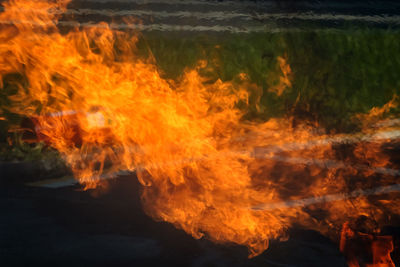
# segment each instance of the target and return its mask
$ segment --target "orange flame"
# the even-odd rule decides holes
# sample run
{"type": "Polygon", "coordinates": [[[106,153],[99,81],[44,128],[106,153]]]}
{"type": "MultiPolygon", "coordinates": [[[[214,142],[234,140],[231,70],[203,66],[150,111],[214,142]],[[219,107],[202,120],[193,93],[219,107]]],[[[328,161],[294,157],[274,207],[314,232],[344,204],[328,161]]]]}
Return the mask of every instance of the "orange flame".
{"type": "Polygon", "coordinates": [[[369,266],[370,267],[394,267],[395,265],[390,255],[394,248],[393,243],[393,238],[390,236],[378,235],[356,232],[351,229],[347,221],[342,227],[340,245],[340,250],[346,256],[349,267],[369,266]]]}
{"type": "Polygon", "coordinates": [[[279,84],[274,87],[269,88],[269,91],[276,93],[280,97],[285,90],[285,89],[291,87],[292,85],[290,79],[291,72],[291,68],[287,61],[288,60],[283,57],[278,57],[277,60],[279,64],[280,69],[283,75],[279,77],[279,84]]]}
{"type": "MultiPolygon", "coordinates": [[[[344,216],[351,217],[363,212],[380,213],[366,202],[366,197],[346,203],[315,204],[310,210],[323,208],[329,210],[328,218],[318,221],[299,205],[261,209],[255,208],[268,203],[277,203],[300,200],[306,197],[320,197],[333,192],[341,192],[347,189],[345,177],[359,172],[353,166],[343,171],[340,167],[322,168],[314,161],[335,158],[332,142],[323,142],[329,138],[322,129],[300,124],[294,129],[289,119],[272,119],[264,123],[244,121],[238,103],[246,104],[248,100],[246,77],[242,75],[243,85],[218,80],[212,84],[205,82],[196,69],[186,71],[179,82],[164,81],[153,62],[138,59],[135,53],[136,35],[111,30],[105,22],[91,28],[74,29],[63,35],[57,29],[57,15],[66,9],[68,1],[10,0],[4,4],[5,11],[0,14],[0,79],[11,73],[19,73],[24,77],[19,86],[20,90],[12,99],[15,103],[14,112],[35,118],[41,138],[60,151],[80,182],[88,188],[97,186],[101,173],[112,173],[118,170],[136,170],[138,179],[143,186],[142,200],[145,211],[154,218],[172,223],[197,238],[206,237],[217,242],[230,242],[247,246],[252,257],[261,253],[268,247],[268,240],[282,236],[293,222],[301,222],[311,227],[320,229],[323,225],[342,225],[344,216]],[[311,159],[311,163],[300,161],[295,158],[311,159]],[[105,168],[105,163],[111,163],[109,168],[105,168]]],[[[280,57],[279,62],[284,76],[281,80],[283,88],[289,86],[290,66],[280,57]]],[[[283,89],[278,89],[280,95],[283,89]]]]}

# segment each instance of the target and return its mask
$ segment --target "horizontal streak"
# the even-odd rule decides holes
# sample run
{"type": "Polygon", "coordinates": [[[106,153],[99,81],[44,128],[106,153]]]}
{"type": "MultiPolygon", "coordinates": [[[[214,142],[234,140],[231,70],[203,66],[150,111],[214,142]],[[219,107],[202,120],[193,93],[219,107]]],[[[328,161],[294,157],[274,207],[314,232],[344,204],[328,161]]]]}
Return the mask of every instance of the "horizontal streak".
{"type": "MultiPolygon", "coordinates": [[[[81,0],[82,2],[103,3],[123,3],[140,5],[157,4],[167,5],[174,6],[180,5],[191,6],[222,6],[249,7],[293,7],[293,3],[289,2],[268,0],[264,1],[239,1],[227,0],[221,1],[217,0],[213,1],[185,0],[120,0],[81,0]]],[[[326,2],[320,1],[311,3],[303,2],[296,3],[296,8],[302,7],[306,7],[318,9],[321,8],[328,8],[332,9],[337,8],[348,8],[346,9],[355,8],[366,7],[376,9],[385,9],[392,8],[400,6],[398,3],[390,3],[384,2],[385,5],[379,4],[371,5],[371,3],[360,1],[358,3],[350,2],[339,1],[331,2],[333,1],[326,2]]]]}
{"type": "MultiPolygon", "coordinates": [[[[130,171],[123,170],[115,173],[104,173],[98,178],[93,178],[94,180],[98,179],[100,180],[114,178],[119,175],[123,175],[131,173],[134,171],[164,168],[168,168],[168,166],[175,166],[178,164],[182,164],[204,160],[211,160],[214,158],[220,158],[223,156],[249,156],[256,159],[265,159],[293,164],[310,165],[314,165],[326,169],[339,168],[343,169],[348,168],[353,168],[362,171],[371,171],[376,173],[394,176],[400,176],[400,170],[382,167],[372,168],[370,166],[359,164],[351,165],[342,161],[319,159],[292,157],[286,157],[267,154],[268,153],[263,154],[259,152],[254,153],[247,151],[230,151],[226,152],[217,153],[214,155],[206,155],[202,157],[194,158],[188,159],[190,158],[166,162],[162,162],[139,166],[136,166],[134,170],[130,171]]],[[[56,188],[70,186],[78,183],[78,181],[72,177],[71,177],[41,181],[27,184],[33,186],[56,188]]]]}
{"type": "Polygon", "coordinates": [[[367,165],[357,164],[348,164],[342,161],[338,161],[334,160],[308,158],[292,157],[275,156],[259,155],[255,155],[254,158],[261,159],[270,159],[276,161],[285,162],[293,164],[308,165],[314,165],[322,168],[331,169],[335,168],[336,169],[341,169],[352,168],[361,171],[372,171],[375,173],[388,175],[395,176],[400,176],[400,170],[382,167],[371,167],[367,165]]]}
{"type": "MultiPolygon", "coordinates": [[[[53,188],[53,189],[66,187],[73,186],[79,183],[79,181],[72,176],[65,176],[65,177],[53,179],[48,179],[35,182],[27,183],[26,185],[30,186],[39,187],[49,188],[53,188]]],[[[105,180],[115,178],[115,177],[129,174],[132,172],[124,171],[117,171],[119,172],[111,173],[106,173],[101,175],[96,179],[99,180],[105,180]]],[[[93,177],[93,181],[95,180],[93,177]]]]}
{"type": "Polygon", "coordinates": [[[279,32],[285,29],[262,26],[245,27],[225,26],[218,25],[210,26],[199,26],[181,25],[159,24],[144,25],[142,24],[120,24],[112,23],[105,25],[104,24],[71,22],[72,21],[60,21],[56,24],[52,23],[15,20],[16,21],[0,21],[0,24],[9,24],[7,25],[23,24],[35,26],[39,27],[43,27],[55,25],[71,27],[80,27],[103,28],[108,28],[118,30],[126,30],[149,31],[178,31],[201,32],[225,32],[238,33],[261,32],[279,32]]]}
{"type": "MultiPolygon", "coordinates": [[[[219,32],[240,33],[263,32],[275,33],[279,32],[294,31],[301,31],[306,30],[299,28],[292,28],[277,27],[273,25],[247,26],[239,26],[241,27],[226,25],[222,25],[204,26],[200,25],[196,26],[188,25],[157,24],[125,24],[111,23],[107,25],[88,22],[78,23],[80,22],[64,21],[59,21],[55,25],[70,27],[77,27],[100,28],[109,28],[115,30],[127,30],[146,31],[177,32],[181,31],[192,32],[219,32]]],[[[41,23],[29,21],[0,21],[0,24],[7,24],[11,25],[20,24],[24,24],[41,27],[50,26],[55,24],[51,23],[41,23]]]]}
{"type": "MultiPolygon", "coordinates": [[[[261,5],[254,2],[246,1],[204,1],[182,0],[164,0],[166,1],[158,0],[85,0],[82,2],[103,3],[123,3],[140,5],[157,4],[173,6],[181,5],[184,6],[238,6],[242,7],[255,6],[259,6],[261,5]]],[[[263,8],[269,6],[274,7],[278,5],[272,1],[266,1],[262,3],[263,8]]]]}
{"type": "MultiPolygon", "coordinates": [[[[400,192],[400,184],[393,184],[395,185],[376,187],[376,188],[361,190],[363,189],[356,190],[349,193],[327,194],[329,195],[318,196],[296,200],[285,201],[281,202],[261,204],[250,208],[255,211],[267,211],[276,209],[295,208],[303,207],[315,204],[324,203],[335,201],[339,201],[348,199],[368,196],[396,192],[400,192]]],[[[400,170],[397,170],[385,168],[371,168],[361,165],[351,166],[339,161],[327,160],[321,160],[300,158],[278,157],[277,156],[269,157],[267,155],[264,157],[257,156],[257,158],[268,158],[274,160],[288,162],[294,164],[305,164],[310,165],[315,164],[322,167],[331,168],[339,168],[352,167],[357,169],[372,170],[378,173],[382,173],[396,176],[400,175],[400,170]]],[[[46,180],[28,184],[29,186],[33,186],[49,188],[59,188],[72,186],[78,183],[78,181],[72,177],[66,177],[61,179],[46,180]]],[[[101,175],[98,179],[99,180],[109,179],[117,177],[119,175],[126,175],[132,173],[128,171],[118,171],[120,172],[105,174],[101,175]]],[[[139,167],[136,169],[145,169],[145,166],[139,167]]]]}
{"type": "MultiPolygon", "coordinates": [[[[226,12],[219,11],[215,12],[202,12],[180,11],[169,12],[165,11],[139,10],[124,10],[102,9],[69,9],[64,12],[58,10],[50,11],[53,14],[87,15],[116,16],[131,16],[135,17],[150,16],[154,18],[192,18],[206,20],[211,20],[220,21],[234,19],[241,19],[247,21],[257,20],[255,21],[276,20],[286,19],[293,20],[305,20],[340,21],[355,21],[379,23],[400,23],[400,16],[374,15],[355,15],[333,14],[322,14],[310,12],[290,13],[248,13],[226,12]]],[[[32,9],[18,9],[22,12],[32,12],[32,9]]],[[[45,12],[48,10],[34,10],[38,12],[45,12]]]]}
{"type": "Polygon", "coordinates": [[[266,211],[275,209],[294,208],[303,207],[314,204],[331,202],[334,201],[339,201],[354,198],[364,197],[366,196],[382,194],[396,192],[400,192],[400,184],[393,184],[393,185],[377,187],[376,188],[361,190],[356,190],[349,193],[345,193],[331,194],[301,199],[297,200],[293,200],[274,203],[263,204],[252,207],[253,210],[258,211],[266,211]]]}
{"type": "MultiPolygon", "coordinates": [[[[269,153],[284,152],[300,150],[307,149],[314,147],[328,145],[351,144],[362,142],[373,142],[392,141],[400,139],[400,130],[393,129],[391,130],[383,131],[367,134],[353,134],[334,136],[314,140],[310,140],[306,142],[296,142],[288,143],[277,145],[271,145],[263,147],[258,147],[256,150],[257,153],[269,153]]],[[[241,138],[240,140],[245,140],[245,138],[241,138]]]]}

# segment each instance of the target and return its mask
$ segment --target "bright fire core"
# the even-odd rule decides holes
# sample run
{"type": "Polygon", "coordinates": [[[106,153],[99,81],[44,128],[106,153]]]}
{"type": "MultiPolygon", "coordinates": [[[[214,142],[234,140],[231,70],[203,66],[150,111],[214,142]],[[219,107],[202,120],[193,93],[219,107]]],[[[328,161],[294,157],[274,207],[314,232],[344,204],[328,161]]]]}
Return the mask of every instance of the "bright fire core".
{"type": "MultiPolygon", "coordinates": [[[[322,142],[316,147],[307,147],[307,142],[327,139],[320,128],[302,123],[293,128],[290,118],[256,122],[243,120],[243,106],[247,105],[249,96],[256,86],[248,81],[244,73],[240,78],[241,82],[234,83],[218,81],[210,83],[194,69],[185,71],[178,82],[162,79],[154,62],[141,60],[136,55],[136,35],[112,30],[105,22],[89,28],[76,28],[61,34],[57,27],[58,14],[64,12],[69,1],[51,1],[11,0],[3,4],[5,9],[0,15],[0,77],[2,81],[10,74],[18,74],[22,78],[14,83],[19,91],[11,98],[16,104],[12,111],[35,119],[42,138],[61,153],[77,179],[88,188],[98,187],[100,174],[134,169],[143,188],[141,198],[146,213],[155,219],[167,221],[197,238],[205,237],[217,242],[247,245],[251,257],[260,254],[268,247],[268,240],[284,237],[287,229],[296,222],[324,232],[340,227],[345,221],[361,214],[372,214],[379,219],[383,212],[362,197],[352,200],[318,204],[313,208],[326,210],[325,218],[314,218],[300,206],[254,209],[263,204],[321,196],[346,190],[345,175],[362,174],[365,178],[372,174],[367,170],[328,168],[303,164],[278,166],[277,159],[296,157],[319,159],[333,159],[332,144],[322,142]],[[304,144],[298,150],[291,149],[291,143],[304,144]]],[[[373,167],[387,166],[387,158],[375,151],[372,158],[372,147],[364,144],[354,149],[373,167]]],[[[270,88],[279,95],[290,83],[290,69],[283,56],[277,58],[282,70],[281,83],[278,88],[270,88]]],[[[393,200],[386,207],[394,213],[399,206],[393,200]]]]}

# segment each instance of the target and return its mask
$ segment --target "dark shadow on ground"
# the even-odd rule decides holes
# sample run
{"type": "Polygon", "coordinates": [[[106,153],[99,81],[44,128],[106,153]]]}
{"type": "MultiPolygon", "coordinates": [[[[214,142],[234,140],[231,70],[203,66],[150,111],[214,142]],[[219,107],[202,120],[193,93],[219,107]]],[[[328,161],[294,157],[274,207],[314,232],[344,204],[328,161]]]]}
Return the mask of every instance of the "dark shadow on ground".
{"type": "Polygon", "coordinates": [[[139,184],[133,175],[116,179],[110,182],[108,190],[103,192],[99,190],[83,191],[78,186],[74,188],[51,189],[16,186],[1,187],[0,192],[0,208],[2,212],[0,219],[0,266],[203,266],[345,266],[345,262],[336,245],[328,239],[313,231],[295,230],[287,242],[271,242],[269,250],[254,259],[248,260],[246,248],[230,245],[217,245],[205,240],[196,240],[168,223],[154,221],[144,213],[141,207],[139,195],[139,184]]]}

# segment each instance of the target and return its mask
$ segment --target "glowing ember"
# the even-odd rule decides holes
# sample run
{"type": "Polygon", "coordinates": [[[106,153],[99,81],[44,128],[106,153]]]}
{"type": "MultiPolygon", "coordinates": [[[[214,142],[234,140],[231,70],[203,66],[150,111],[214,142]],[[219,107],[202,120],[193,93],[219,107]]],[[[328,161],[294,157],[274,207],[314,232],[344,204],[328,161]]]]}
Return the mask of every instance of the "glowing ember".
{"type": "MultiPolygon", "coordinates": [[[[350,189],[346,183],[346,176],[361,175],[366,182],[371,173],[351,167],[328,169],[306,164],[290,165],[278,164],[272,156],[335,159],[332,142],[319,142],[328,138],[319,127],[299,124],[293,129],[291,119],[272,119],[264,124],[242,120],[243,111],[236,106],[247,104],[250,84],[243,74],[241,84],[218,81],[212,84],[206,83],[196,69],[185,72],[179,82],[164,81],[153,63],[139,60],[135,55],[136,36],[112,30],[104,22],[98,27],[77,29],[62,35],[57,28],[57,15],[66,9],[67,1],[10,0],[4,4],[5,10],[0,16],[0,78],[12,73],[20,73],[24,79],[19,85],[20,90],[12,99],[15,103],[14,112],[34,118],[39,137],[61,152],[78,180],[88,188],[96,187],[101,174],[105,172],[104,163],[111,162],[108,174],[120,170],[135,170],[144,190],[141,197],[145,211],[155,219],[169,222],[197,238],[206,237],[216,242],[230,242],[247,246],[252,257],[261,253],[268,247],[268,240],[285,235],[285,230],[295,222],[325,232],[339,227],[347,218],[372,213],[378,218],[384,216],[378,207],[371,205],[364,196],[352,201],[343,200],[315,206],[309,209],[327,209],[326,217],[317,220],[298,205],[265,210],[252,208],[262,205],[322,196],[374,185],[370,182],[356,184],[350,189]],[[300,150],[284,149],[284,145],[295,143],[305,144],[300,150]],[[253,157],[261,148],[268,157],[253,157]],[[317,146],[306,146],[311,141],[318,142],[317,146]]],[[[357,146],[357,154],[372,167],[380,167],[389,165],[388,158],[379,158],[379,151],[371,155],[371,147],[379,149],[379,145],[367,141],[357,146]]],[[[280,95],[286,87],[291,87],[290,76],[291,70],[283,56],[278,61],[282,70],[281,84],[271,90],[280,95]]],[[[395,214],[399,206],[394,201],[386,208],[395,214]]],[[[392,184],[393,177],[386,174],[386,184],[392,184]]]]}
{"type": "Polygon", "coordinates": [[[377,233],[366,233],[360,232],[351,228],[347,221],[343,226],[341,233],[340,248],[341,252],[346,256],[349,267],[365,266],[378,267],[383,266],[390,267],[394,267],[395,265],[392,260],[390,254],[393,250],[393,238],[390,236],[380,235],[377,233]]]}

